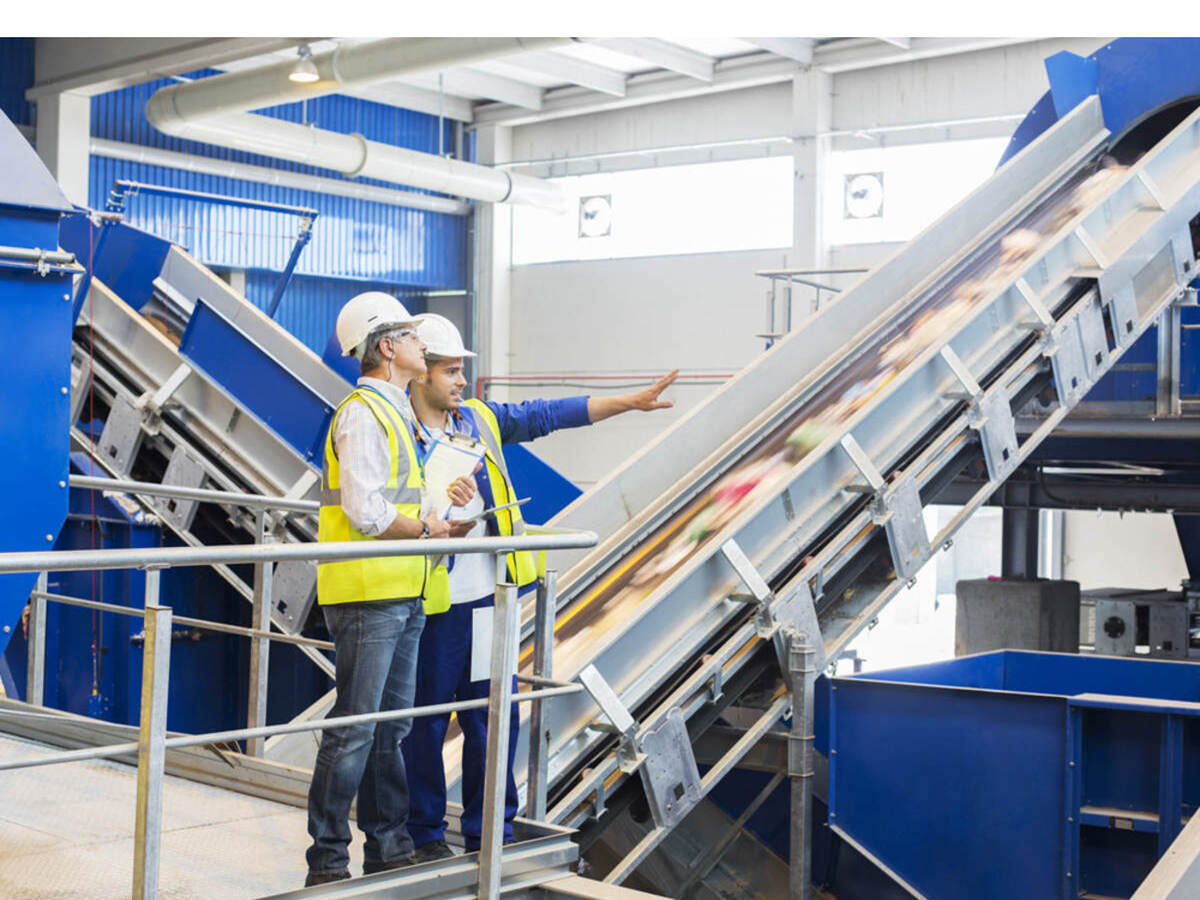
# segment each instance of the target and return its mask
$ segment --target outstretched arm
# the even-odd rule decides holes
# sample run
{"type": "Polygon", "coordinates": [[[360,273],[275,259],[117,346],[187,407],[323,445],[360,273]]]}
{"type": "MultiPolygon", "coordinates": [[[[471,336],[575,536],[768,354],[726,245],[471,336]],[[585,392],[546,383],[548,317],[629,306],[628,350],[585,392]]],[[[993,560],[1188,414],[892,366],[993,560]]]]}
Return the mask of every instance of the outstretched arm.
{"type": "Polygon", "coordinates": [[[639,392],[605,397],[589,397],[587,407],[590,420],[594,423],[621,413],[636,410],[649,411],[673,407],[673,402],[659,399],[659,395],[676,380],[679,374],[677,368],[653,384],[639,392]]]}

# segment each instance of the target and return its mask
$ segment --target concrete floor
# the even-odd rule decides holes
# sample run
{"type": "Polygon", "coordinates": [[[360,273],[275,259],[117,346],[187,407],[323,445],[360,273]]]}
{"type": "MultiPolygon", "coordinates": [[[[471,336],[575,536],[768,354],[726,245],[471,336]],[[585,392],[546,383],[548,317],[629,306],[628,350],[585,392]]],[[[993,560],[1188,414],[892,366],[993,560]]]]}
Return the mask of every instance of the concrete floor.
{"type": "MultiPolygon", "coordinates": [[[[55,900],[129,898],[132,882],[136,781],[136,769],[122,764],[93,761],[0,772],[0,896],[6,900],[55,900]]],[[[177,900],[256,897],[301,887],[305,872],[304,851],[308,843],[304,810],[168,776],[165,785],[159,897],[177,900]]],[[[0,761],[32,758],[54,752],[54,748],[0,734],[0,761]]],[[[361,838],[351,846],[351,873],[361,873],[361,838]]]]}

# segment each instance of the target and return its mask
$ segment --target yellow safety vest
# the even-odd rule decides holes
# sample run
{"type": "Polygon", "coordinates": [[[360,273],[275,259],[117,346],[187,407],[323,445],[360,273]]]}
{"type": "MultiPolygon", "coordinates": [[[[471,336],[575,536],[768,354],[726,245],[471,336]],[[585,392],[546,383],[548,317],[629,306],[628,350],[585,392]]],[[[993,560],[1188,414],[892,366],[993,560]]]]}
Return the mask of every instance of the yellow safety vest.
{"type": "MultiPolygon", "coordinates": [[[[335,412],[325,444],[321,506],[319,512],[319,540],[328,542],[374,540],[352,526],[341,505],[340,464],[333,447],[333,424],[347,403],[356,400],[364,403],[386,432],[391,462],[389,480],[381,492],[386,501],[395,505],[400,515],[419,520],[423,478],[410,429],[394,410],[374,392],[360,388],[352,392],[335,412]]],[[[370,601],[418,598],[425,594],[430,582],[429,559],[423,555],[321,562],[318,567],[318,602],[323,605],[370,601]]]]}
{"type": "MultiPolygon", "coordinates": [[[[460,414],[472,416],[485,449],[484,463],[492,489],[494,505],[500,506],[518,499],[509,474],[503,452],[498,422],[491,408],[481,400],[471,399],[464,402],[459,409],[460,414]]],[[[531,550],[507,554],[507,566],[510,579],[521,588],[534,582],[545,570],[545,553],[534,554],[531,550]]],[[[447,610],[450,604],[446,565],[439,565],[431,572],[431,584],[426,593],[426,614],[433,614],[447,610]]],[[[515,506],[494,513],[499,536],[524,535],[526,527],[519,507],[515,506]]]]}

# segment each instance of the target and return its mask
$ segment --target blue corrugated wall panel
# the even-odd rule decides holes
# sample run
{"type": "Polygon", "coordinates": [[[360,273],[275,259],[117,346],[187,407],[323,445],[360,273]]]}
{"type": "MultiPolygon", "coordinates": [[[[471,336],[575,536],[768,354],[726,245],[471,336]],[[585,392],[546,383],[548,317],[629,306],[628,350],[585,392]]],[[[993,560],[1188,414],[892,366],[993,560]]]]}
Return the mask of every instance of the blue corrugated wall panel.
{"type": "Polygon", "coordinates": [[[14,124],[33,125],[34,105],[26,101],[25,92],[34,83],[34,38],[0,37],[0,109],[14,124]]]}
{"type": "MultiPolygon", "coordinates": [[[[126,179],[316,208],[319,212],[312,241],[301,256],[297,272],[311,275],[368,280],[425,289],[462,288],[466,282],[466,218],[97,157],[91,158],[91,205],[102,206],[115,179],[126,179]]],[[[282,269],[293,242],[297,224],[294,217],[161,197],[134,197],[128,202],[128,219],[132,223],[184,245],[203,262],[220,267],[282,269]]],[[[291,121],[307,121],[332,130],[361,133],[368,138],[430,153],[438,150],[438,118],[381,104],[334,95],[307,102],[270,108],[260,114],[291,121]]],[[[163,135],[151,127],[144,117],[144,103],[153,92],[170,81],[160,80],[95,97],[92,104],[92,132],[95,137],[337,178],[339,173],[163,135]]],[[[452,147],[452,122],[444,121],[444,146],[452,147]]]]}
{"type": "MultiPolygon", "coordinates": [[[[319,355],[323,353],[334,328],[337,314],[343,304],[357,293],[372,290],[380,290],[391,294],[402,301],[410,312],[425,312],[425,301],[413,292],[389,283],[303,276],[292,278],[274,318],[288,331],[319,355]]],[[[253,270],[246,273],[246,294],[248,299],[262,310],[267,308],[279,279],[279,272],[253,270]]]]}

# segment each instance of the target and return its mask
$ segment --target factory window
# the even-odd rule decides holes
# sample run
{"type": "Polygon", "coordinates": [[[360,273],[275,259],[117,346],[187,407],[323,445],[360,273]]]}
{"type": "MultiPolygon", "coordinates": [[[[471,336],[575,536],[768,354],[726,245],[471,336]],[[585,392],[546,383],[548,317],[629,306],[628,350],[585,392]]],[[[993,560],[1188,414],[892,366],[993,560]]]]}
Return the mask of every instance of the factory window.
{"type": "Polygon", "coordinates": [[[988,178],[995,170],[1008,138],[994,138],[831,152],[828,162],[825,186],[825,236],[830,245],[904,241],[910,240],[988,178]]]}
{"type": "Polygon", "coordinates": [[[569,199],[567,213],[558,214],[522,205],[513,207],[512,264],[517,265],[569,260],[598,259],[790,247],[792,242],[792,158],[788,156],[611,172],[551,179],[565,188],[569,199]]]}

